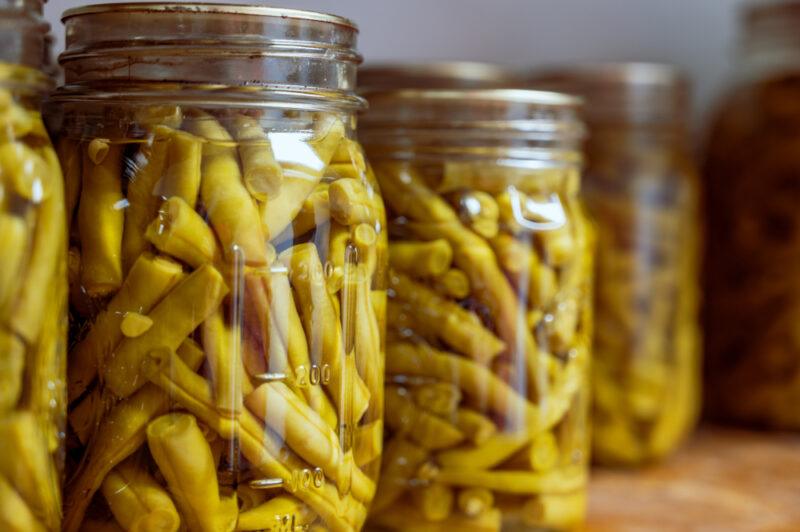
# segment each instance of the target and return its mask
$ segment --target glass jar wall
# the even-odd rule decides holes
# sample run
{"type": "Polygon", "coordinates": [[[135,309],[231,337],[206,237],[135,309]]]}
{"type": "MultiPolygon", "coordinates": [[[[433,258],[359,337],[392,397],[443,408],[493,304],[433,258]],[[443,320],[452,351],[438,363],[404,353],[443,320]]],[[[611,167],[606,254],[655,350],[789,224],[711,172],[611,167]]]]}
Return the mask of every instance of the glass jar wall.
{"type": "Polygon", "coordinates": [[[69,478],[66,486],[65,531],[77,531],[114,522],[125,530],[360,530],[376,487],[382,439],[386,237],[383,207],[375,180],[354,137],[354,113],[363,102],[351,92],[359,56],[354,51],[357,29],[346,19],[308,12],[243,6],[126,4],[83,8],[66,13],[67,47],[61,58],[67,80],[53,98],[53,119],[66,176],[68,214],[72,220],[69,251],[71,324],[69,362],[69,478]]]}
{"type": "Polygon", "coordinates": [[[61,496],[60,485],[63,456],[65,408],[66,284],[66,236],[62,178],[57,157],[45,130],[40,111],[41,98],[50,87],[49,80],[40,70],[48,27],[41,17],[42,1],[0,1],[0,241],[3,250],[0,254],[0,529],[13,532],[34,531],[59,531],[61,521],[61,496]]]}
{"type": "Polygon", "coordinates": [[[800,411],[796,406],[800,396],[800,338],[796,333],[796,317],[800,307],[800,288],[797,271],[800,260],[800,215],[797,206],[800,201],[800,152],[796,149],[800,135],[800,116],[796,102],[800,96],[800,2],[776,2],[747,8],[743,16],[744,36],[736,83],[721,103],[710,130],[705,152],[704,169],[708,218],[707,262],[705,267],[706,297],[707,404],[710,414],[717,419],[785,429],[800,429],[800,411]]]}
{"type": "Polygon", "coordinates": [[[586,204],[598,228],[595,304],[596,321],[593,365],[593,458],[603,464],[634,465],[660,458],[674,450],[694,427],[700,405],[699,262],[702,228],[698,210],[698,177],[688,149],[688,86],[672,66],[653,64],[608,64],[580,66],[535,74],[532,80],[534,86],[554,87],[581,95],[586,100],[585,115],[590,130],[586,146],[587,166],[584,185],[586,204]]]}
{"type": "Polygon", "coordinates": [[[386,445],[379,487],[369,519],[375,527],[390,529],[430,528],[439,530],[564,529],[580,524],[584,514],[587,452],[587,378],[591,330],[592,233],[578,202],[581,124],[576,118],[576,100],[560,94],[506,90],[403,90],[367,93],[371,108],[362,121],[362,137],[386,198],[390,229],[386,409],[386,445]]]}

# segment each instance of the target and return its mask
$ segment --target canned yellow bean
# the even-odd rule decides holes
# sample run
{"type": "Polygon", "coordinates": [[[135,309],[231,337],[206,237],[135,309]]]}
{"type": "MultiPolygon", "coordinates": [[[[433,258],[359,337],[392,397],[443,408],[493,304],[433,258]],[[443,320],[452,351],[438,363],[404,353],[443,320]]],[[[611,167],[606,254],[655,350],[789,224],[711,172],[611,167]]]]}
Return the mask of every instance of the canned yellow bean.
{"type": "Polygon", "coordinates": [[[587,378],[591,333],[592,231],[579,200],[582,124],[576,117],[578,100],[562,94],[519,90],[406,90],[366,92],[371,108],[362,121],[362,137],[385,196],[389,218],[389,290],[386,374],[386,445],[380,481],[369,519],[377,527],[400,530],[407,526],[439,530],[521,528],[568,529],[583,521],[587,470],[587,378]]]}
{"type": "Polygon", "coordinates": [[[40,105],[52,82],[42,71],[48,27],[41,17],[42,1],[0,3],[0,120],[0,297],[0,528],[9,531],[58,531],[61,523],[61,479],[64,451],[63,427],[66,413],[65,388],[65,359],[67,312],[67,264],[63,182],[57,157],[43,124],[40,105]]]}
{"type": "Polygon", "coordinates": [[[347,19],[316,13],[258,7],[191,4],[117,5],[80,8],[66,13],[67,47],[61,58],[67,80],[53,98],[53,111],[68,187],[76,191],[68,206],[72,224],[70,244],[72,329],[68,372],[70,445],[74,464],[66,486],[65,531],[77,531],[97,521],[130,530],[360,530],[375,492],[382,445],[383,389],[383,333],[387,250],[384,212],[375,179],[355,138],[354,115],[364,102],[351,91],[359,58],[354,48],[358,29],[347,19]]]}

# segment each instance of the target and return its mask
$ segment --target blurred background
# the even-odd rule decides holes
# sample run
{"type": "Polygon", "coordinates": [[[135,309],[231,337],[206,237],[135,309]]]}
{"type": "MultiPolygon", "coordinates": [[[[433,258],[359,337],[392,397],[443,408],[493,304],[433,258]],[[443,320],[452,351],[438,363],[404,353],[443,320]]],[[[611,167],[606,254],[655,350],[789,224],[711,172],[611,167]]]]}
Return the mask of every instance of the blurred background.
{"type": "MultiPolygon", "coordinates": [[[[493,0],[414,0],[392,1],[357,0],[276,0],[267,4],[288,7],[319,10],[349,17],[359,24],[361,31],[360,48],[367,61],[459,59],[502,62],[517,65],[537,65],[589,60],[641,60],[674,63],[686,69],[695,84],[695,116],[701,118],[725,79],[736,49],[735,33],[739,0],[493,0]]],[[[46,6],[47,16],[61,43],[63,34],[59,19],[63,10],[89,2],[82,0],[50,0],[46,6]]]]}

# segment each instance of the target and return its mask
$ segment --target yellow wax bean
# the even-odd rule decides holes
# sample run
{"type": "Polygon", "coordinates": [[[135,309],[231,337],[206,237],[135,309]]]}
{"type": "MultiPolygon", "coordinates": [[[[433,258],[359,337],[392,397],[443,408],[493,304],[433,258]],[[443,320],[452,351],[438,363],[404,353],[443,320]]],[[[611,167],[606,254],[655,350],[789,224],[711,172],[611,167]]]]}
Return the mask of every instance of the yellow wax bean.
{"type": "Polygon", "coordinates": [[[238,160],[238,156],[231,136],[212,116],[203,114],[198,116],[188,124],[188,130],[207,141],[203,146],[201,196],[216,234],[221,243],[224,255],[229,262],[234,262],[240,252],[244,254],[245,262],[250,265],[257,266],[266,264],[265,239],[259,220],[259,214],[255,203],[244,185],[238,160]]]}
{"type": "Polygon", "coordinates": [[[10,188],[20,197],[35,204],[40,203],[51,196],[54,182],[61,175],[53,175],[53,171],[42,157],[32,148],[21,142],[0,143],[0,167],[4,181],[10,184],[10,188]]]}
{"type": "Polygon", "coordinates": [[[199,214],[183,199],[183,198],[175,196],[161,204],[157,218],[146,228],[146,238],[160,251],[196,268],[207,263],[212,263],[218,260],[220,256],[219,248],[214,234],[199,214]]]}
{"type": "Polygon", "coordinates": [[[184,131],[172,131],[169,135],[169,139],[166,160],[163,174],[156,184],[155,194],[160,197],[169,199],[175,197],[182,198],[192,209],[196,204],[200,188],[201,178],[202,150],[202,139],[184,131]]]}
{"type": "Polygon", "coordinates": [[[146,316],[136,312],[126,312],[120,324],[120,328],[124,336],[131,338],[139,337],[152,327],[153,323],[152,319],[146,316]]]}
{"type": "Polygon", "coordinates": [[[304,527],[313,522],[315,515],[308,507],[296,498],[285,495],[280,495],[269,500],[260,505],[240,513],[236,530],[242,531],[261,530],[270,530],[281,523],[284,518],[288,518],[295,527],[304,527]]]}
{"type": "Polygon", "coordinates": [[[328,237],[328,251],[326,263],[332,266],[326,269],[328,291],[333,294],[337,292],[341,289],[344,276],[344,266],[346,261],[350,258],[348,255],[348,246],[350,242],[350,229],[332,220],[330,224],[330,229],[328,237]]]}
{"type": "Polygon", "coordinates": [[[463,222],[480,236],[489,239],[493,238],[498,234],[499,228],[499,209],[496,201],[491,195],[481,191],[476,190],[467,192],[465,191],[455,193],[452,199],[459,214],[463,222]]]}
{"type": "Polygon", "coordinates": [[[103,414],[107,409],[105,403],[110,402],[109,398],[103,396],[103,393],[100,387],[95,387],[92,391],[82,397],[78,403],[71,406],[68,412],[68,421],[79,440],[84,445],[88,442],[103,414]]]}
{"type": "Polygon", "coordinates": [[[409,396],[407,390],[387,386],[386,393],[386,402],[385,419],[386,423],[393,431],[427,449],[434,450],[452,447],[463,441],[464,435],[456,428],[445,420],[435,416],[417,407],[409,396]]]}
{"type": "Polygon", "coordinates": [[[155,324],[148,331],[138,338],[128,338],[123,340],[110,356],[103,373],[107,387],[120,398],[129,396],[146,382],[141,373],[140,366],[150,350],[163,347],[173,350],[177,349],[181,342],[218,307],[228,290],[222,277],[212,266],[204,265],[186,278],[171,291],[164,298],[148,315],[155,324]]]}
{"type": "Polygon", "coordinates": [[[383,411],[383,394],[380,392],[383,388],[384,365],[381,348],[381,331],[372,300],[371,293],[372,276],[368,275],[366,265],[360,264],[352,266],[347,266],[345,272],[343,293],[354,293],[353,325],[354,333],[354,351],[356,359],[356,367],[371,395],[369,410],[374,417],[383,411]],[[352,283],[352,291],[348,285],[352,283]]]}
{"type": "Polygon", "coordinates": [[[389,244],[389,257],[390,265],[396,270],[414,277],[435,277],[443,275],[449,270],[452,262],[453,252],[449,243],[443,239],[439,239],[430,242],[394,241],[389,244]]]}
{"type": "Polygon", "coordinates": [[[490,437],[479,446],[450,449],[438,453],[436,457],[438,463],[447,468],[482,469],[490,469],[500,464],[531,441],[532,435],[526,432],[516,433],[498,433],[490,437]]]}
{"type": "Polygon", "coordinates": [[[29,344],[36,343],[43,325],[43,316],[54,295],[49,289],[62,274],[66,279],[66,272],[60,269],[66,265],[66,234],[64,230],[65,216],[63,197],[63,185],[59,171],[55,167],[48,170],[57,178],[52,187],[52,194],[39,205],[35,229],[33,231],[33,240],[27,266],[22,273],[17,294],[11,307],[11,315],[9,319],[10,328],[18,334],[29,344]]]}
{"type": "Polygon", "coordinates": [[[58,265],[56,275],[61,277],[61,281],[51,281],[50,288],[47,292],[52,301],[44,307],[41,319],[43,324],[38,340],[28,354],[26,361],[26,371],[25,394],[22,404],[25,408],[50,423],[48,436],[51,450],[55,451],[60,443],[56,425],[60,421],[61,411],[66,408],[63,398],[64,386],[62,374],[64,361],[62,355],[64,338],[66,334],[66,325],[63,321],[63,311],[62,302],[67,302],[67,287],[63,280],[65,273],[65,244],[62,239],[60,247],[61,252],[56,260],[58,265]]]}
{"type": "Polygon", "coordinates": [[[166,532],[176,532],[181,524],[180,518],[173,502],[166,491],[151,477],[147,471],[139,468],[129,459],[107,475],[102,485],[102,493],[117,522],[126,530],[154,530],[166,532]]]}
{"type": "Polygon", "coordinates": [[[34,515],[30,508],[4,477],[0,476],[0,528],[7,532],[44,532],[47,530],[42,523],[34,515]]]}
{"type": "Polygon", "coordinates": [[[85,290],[92,296],[102,296],[115,291],[121,286],[123,278],[122,253],[123,228],[125,219],[121,180],[123,147],[119,145],[110,145],[106,156],[98,163],[91,159],[88,152],[83,161],[83,176],[81,194],[78,210],[78,230],[80,234],[82,263],[81,282],[85,290]]]}
{"type": "Polygon", "coordinates": [[[221,309],[217,309],[202,325],[203,344],[209,363],[209,367],[214,388],[215,401],[220,414],[238,415],[243,407],[243,390],[244,368],[242,364],[241,343],[241,333],[239,329],[227,323],[221,309]]]}
{"type": "Polygon", "coordinates": [[[43,430],[41,420],[31,412],[16,412],[0,418],[0,473],[15,489],[35,517],[39,521],[49,530],[58,530],[61,504],[58,472],[48,449],[48,439],[43,430]]]}
{"type": "Polygon", "coordinates": [[[459,300],[465,299],[470,295],[471,287],[469,277],[463,271],[456,269],[450,269],[442,275],[433,280],[435,290],[443,296],[459,300]]]}
{"type": "Polygon", "coordinates": [[[410,488],[410,482],[416,474],[418,468],[424,463],[428,456],[428,452],[422,448],[401,437],[395,437],[385,444],[379,486],[371,507],[372,511],[378,513],[391,506],[410,488]]]}
{"type": "Polygon", "coordinates": [[[360,467],[370,463],[380,457],[383,445],[383,423],[379,419],[370,423],[359,426],[356,430],[355,438],[354,457],[356,465],[360,467]]]}
{"type": "Polygon", "coordinates": [[[466,515],[470,517],[475,517],[484,513],[492,508],[494,504],[494,496],[491,490],[483,488],[468,488],[460,490],[457,497],[457,504],[460,510],[466,515]]]}
{"type": "Polygon", "coordinates": [[[505,350],[506,344],[485,327],[477,315],[444,298],[423,284],[414,281],[399,272],[390,272],[390,285],[395,293],[395,298],[410,305],[419,315],[420,319],[430,320],[436,326],[439,338],[454,349],[482,364],[487,364],[505,350]]]}
{"type": "Polygon", "coordinates": [[[542,494],[527,501],[522,508],[523,523],[528,526],[568,530],[574,528],[584,521],[586,510],[586,493],[579,491],[573,494],[542,494]]]}
{"type": "Polygon", "coordinates": [[[436,522],[443,521],[449,517],[453,509],[455,496],[452,488],[443,484],[435,483],[429,484],[412,489],[411,493],[412,499],[418,510],[427,521],[436,522]]]}
{"type": "Polygon", "coordinates": [[[438,416],[448,418],[455,413],[462,398],[460,389],[454,384],[442,382],[422,384],[413,388],[411,394],[418,407],[428,411],[438,416]]]}
{"type": "Polygon", "coordinates": [[[283,181],[283,169],[276,161],[272,151],[272,147],[267,134],[256,119],[245,115],[237,115],[234,120],[234,136],[239,144],[239,153],[243,168],[244,182],[249,192],[255,199],[262,201],[278,195],[283,181]]]}
{"type": "Polygon", "coordinates": [[[142,144],[134,158],[135,171],[128,184],[126,197],[128,204],[125,210],[122,250],[124,270],[128,271],[141,254],[149,248],[145,236],[146,229],[156,215],[162,200],[157,194],[156,188],[165,170],[170,141],[173,130],[159,126],[154,129],[146,143],[142,144]]]}
{"type": "Polygon", "coordinates": [[[22,276],[32,236],[28,221],[25,217],[6,212],[2,208],[2,202],[0,202],[0,240],[3,244],[3,267],[0,271],[0,316],[5,321],[14,303],[19,287],[19,278],[22,276]]]}
{"type": "Polygon", "coordinates": [[[0,362],[0,412],[5,413],[13,409],[17,404],[21,395],[24,378],[23,371],[25,367],[25,358],[26,352],[24,343],[15,335],[5,330],[0,326],[0,362]]]}
{"type": "Polygon", "coordinates": [[[366,171],[367,166],[363,151],[360,145],[356,140],[345,138],[339,144],[336,148],[331,159],[331,164],[347,164],[361,171],[366,171]]]}
{"type": "Polygon", "coordinates": [[[478,446],[483,444],[487,441],[497,432],[497,428],[493,421],[484,415],[476,411],[461,407],[454,414],[452,420],[454,425],[474,444],[478,446]]]}
{"type": "Polygon", "coordinates": [[[233,529],[235,525],[235,515],[232,521],[226,512],[221,512],[224,503],[220,498],[215,464],[209,446],[197,424],[195,417],[189,414],[173,413],[158,417],[147,426],[147,441],[152,456],[166,480],[169,490],[186,521],[189,530],[203,532],[224,532],[233,529]]]}
{"type": "Polygon", "coordinates": [[[92,163],[97,164],[101,164],[105,158],[109,155],[110,149],[110,139],[103,139],[97,138],[90,141],[87,146],[87,154],[92,163]]]}
{"type": "Polygon", "coordinates": [[[7,92],[8,98],[3,97],[10,104],[0,111],[0,122],[4,125],[0,130],[0,139],[4,141],[12,141],[16,139],[24,137],[42,128],[40,113],[26,110],[21,105],[11,104],[14,99],[12,95],[7,92]]]}
{"type": "Polygon", "coordinates": [[[362,223],[373,223],[377,218],[377,212],[373,206],[374,196],[361,181],[351,178],[342,178],[333,182],[330,186],[329,192],[331,215],[338,222],[344,225],[356,225],[362,223]]]}
{"type": "Polygon", "coordinates": [[[103,312],[98,315],[85,338],[71,350],[68,368],[68,396],[72,401],[80,397],[96,376],[99,365],[104,364],[107,357],[122,339],[121,321],[128,312],[147,314],[184,276],[180,265],[170,260],[146,254],[140,256],[132,266],[121,288],[108,304],[103,312]]]}

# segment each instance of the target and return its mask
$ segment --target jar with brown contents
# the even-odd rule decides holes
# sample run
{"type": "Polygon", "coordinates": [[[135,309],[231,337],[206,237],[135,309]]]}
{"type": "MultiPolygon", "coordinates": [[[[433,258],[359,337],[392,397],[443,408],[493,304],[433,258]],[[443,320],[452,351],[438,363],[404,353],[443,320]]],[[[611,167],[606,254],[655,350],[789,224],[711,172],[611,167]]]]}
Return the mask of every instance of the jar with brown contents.
{"type": "Polygon", "coordinates": [[[364,102],[352,92],[357,62],[355,26],[346,19],[317,13],[250,6],[198,4],[118,4],[83,7],[66,13],[67,43],[62,59],[66,81],[53,98],[52,109],[68,191],[71,330],[68,375],[70,429],[64,531],[77,531],[112,525],[128,530],[214,531],[243,530],[360,530],[375,491],[381,451],[383,399],[383,334],[387,248],[383,207],[374,178],[354,137],[354,114],[364,102]]]}
{"type": "Polygon", "coordinates": [[[561,94],[510,90],[401,90],[367,93],[371,108],[362,121],[363,139],[385,196],[390,220],[386,411],[386,446],[380,482],[369,520],[377,527],[400,530],[423,528],[427,530],[566,529],[581,523],[584,514],[588,438],[586,433],[591,312],[592,234],[579,202],[581,124],[576,118],[576,100],[561,94]]]}
{"type": "Polygon", "coordinates": [[[67,314],[66,243],[63,182],[56,154],[45,130],[40,109],[42,97],[51,89],[51,81],[41,70],[48,27],[41,17],[42,2],[38,0],[0,1],[0,244],[2,248],[0,255],[0,529],[12,532],[59,531],[61,521],[61,480],[64,446],[63,435],[66,410],[65,383],[65,354],[67,314]]]}
{"type": "Polygon", "coordinates": [[[698,178],[688,148],[688,84],[673,67],[655,64],[609,64],[579,66],[534,74],[533,86],[555,87],[584,96],[589,135],[586,145],[587,165],[584,190],[588,208],[598,228],[595,304],[596,319],[593,365],[593,459],[604,464],[635,465],[661,458],[674,450],[693,429],[700,406],[699,261],[702,228],[698,211],[698,178]]]}
{"type": "Polygon", "coordinates": [[[711,415],[718,419],[784,429],[800,429],[800,342],[796,324],[800,306],[800,281],[796,272],[800,258],[800,109],[800,45],[796,37],[800,28],[800,2],[778,2],[747,8],[743,18],[745,38],[738,72],[739,80],[720,105],[707,140],[704,165],[708,219],[708,236],[706,268],[707,406],[711,415]]]}

